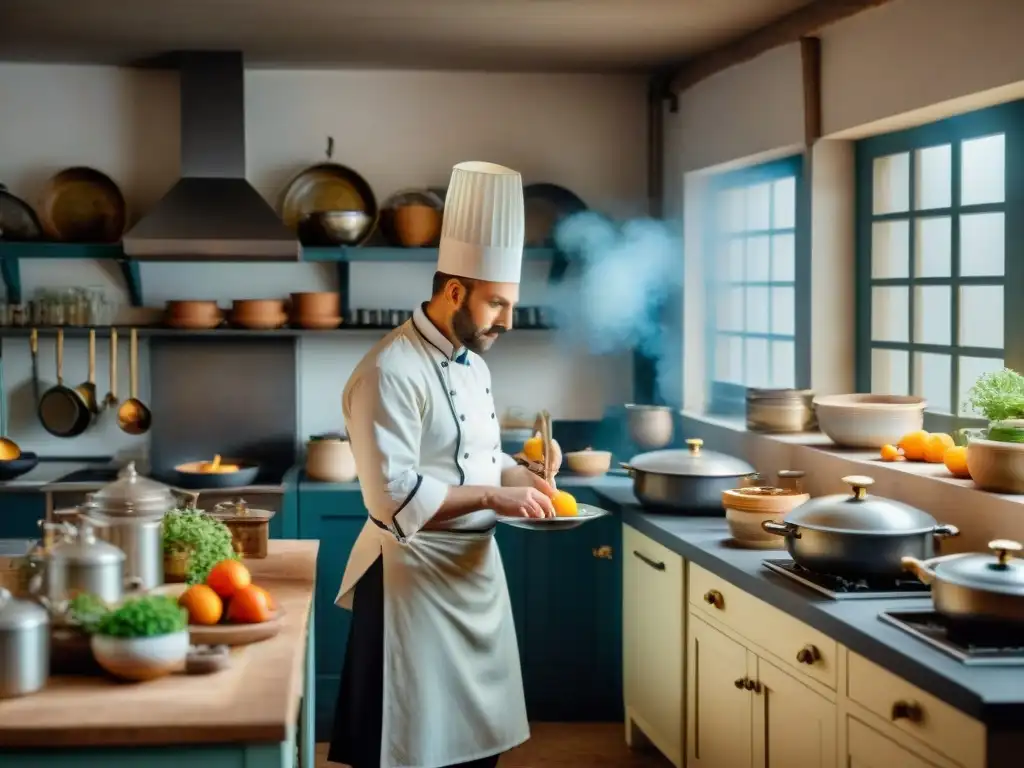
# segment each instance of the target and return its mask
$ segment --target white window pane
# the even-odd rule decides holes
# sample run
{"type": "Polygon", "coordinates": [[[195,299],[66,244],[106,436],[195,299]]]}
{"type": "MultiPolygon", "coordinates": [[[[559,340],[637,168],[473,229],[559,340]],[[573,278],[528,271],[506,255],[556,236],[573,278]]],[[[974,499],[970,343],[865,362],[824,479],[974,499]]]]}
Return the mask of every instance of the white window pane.
{"type": "Polygon", "coordinates": [[[1005,218],[1003,213],[964,214],[960,218],[960,275],[965,276],[1002,276],[1004,272],[1005,238],[1005,218]]]}
{"type": "Polygon", "coordinates": [[[962,145],[961,205],[967,205],[1004,202],[1005,198],[1005,139],[1003,134],[964,141],[962,145]]]}
{"type": "Polygon", "coordinates": [[[770,210],[772,189],[771,183],[765,183],[747,188],[745,228],[749,230],[766,230],[771,228],[770,210]]]}
{"type": "Polygon", "coordinates": [[[769,345],[767,339],[756,339],[746,338],[745,343],[745,385],[753,387],[765,387],[770,386],[769,366],[769,345]]]}
{"type": "Polygon", "coordinates": [[[767,282],[770,278],[770,239],[767,235],[748,238],[746,242],[746,282],[767,282]]]}
{"type": "Polygon", "coordinates": [[[875,159],[873,165],[873,214],[883,214],[909,211],[910,179],[909,171],[910,159],[909,152],[875,159]]]}
{"type": "Polygon", "coordinates": [[[909,289],[905,287],[887,287],[872,287],[871,322],[872,326],[871,339],[879,341],[888,341],[905,342],[909,341],[909,289]]]}
{"type": "Polygon", "coordinates": [[[947,217],[931,217],[916,220],[916,237],[915,248],[916,252],[915,273],[917,277],[951,277],[951,219],[947,217]]]}
{"type": "Polygon", "coordinates": [[[1004,342],[1004,288],[1000,286],[962,286],[960,290],[959,329],[959,344],[963,346],[1002,349],[1004,342]]]}
{"type": "Polygon", "coordinates": [[[952,198],[951,188],[952,182],[952,170],[951,145],[947,144],[918,150],[916,154],[915,208],[919,210],[951,207],[952,198]]]}
{"type": "Polygon", "coordinates": [[[744,290],[742,286],[724,288],[718,293],[717,316],[717,330],[739,332],[743,330],[744,296],[744,290]]]}
{"type": "Polygon", "coordinates": [[[771,333],[778,335],[793,335],[795,324],[795,289],[791,287],[772,287],[771,292],[771,333]]]}
{"type": "Polygon", "coordinates": [[[951,390],[952,360],[950,355],[927,353],[914,353],[914,394],[925,398],[927,402],[927,409],[934,412],[948,413],[952,412],[950,400],[951,390]]]}
{"type": "Polygon", "coordinates": [[[715,272],[713,276],[716,281],[725,283],[732,282],[742,282],[744,265],[744,242],[742,238],[730,238],[721,241],[718,260],[715,266],[715,272]]]}
{"type": "Polygon", "coordinates": [[[950,345],[952,317],[951,297],[952,289],[948,286],[920,286],[915,288],[914,325],[914,342],[923,344],[950,345]]]}
{"type": "Polygon", "coordinates": [[[773,187],[773,214],[772,229],[787,229],[795,227],[796,205],[796,177],[788,177],[774,182],[773,187]]]}
{"type": "Polygon", "coordinates": [[[740,353],[737,360],[733,353],[733,347],[735,342],[740,340],[733,336],[717,335],[715,343],[715,380],[721,382],[742,383],[742,344],[737,345],[740,353]]]}
{"type": "Polygon", "coordinates": [[[909,353],[901,350],[872,349],[871,356],[871,391],[876,394],[907,395],[909,387],[909,353]]]}
{"type": "Polygon", "coordinates": [[[909,221],[893,221],[877,222],[872,225],[872,252],[871,257],[872,277],[880,279],[889,278],[904,278],[909,276],[909,221]]]}
{"type": "Polygon", "coordinates": [[[772,250],[771,257],[771,280],[778,282],[791,282],[795,280],[795,236],[791,234],[773,235],[771,246],[772,250]]]}
{"type": "Polygon", "coordinates": [[[795,343],[791,341],[772,341],[771,346],[771,386],[779,388],[795,388],[795,343]]]}
{"type": "Polygon", "coordinates": [[[737,232],[743,230],[745,218],[745,192],[743,188],[724,190],[718,197],[718,219],[721,232],[737,232]]]}
{"type": "Polygon", "coordinates": [[[769,289],[765,287],[747,287],[746,292],[746,331],[756,333],[769,333],[769,289]]]}
{"type": "Polygon", "coordinates": [[[992,373],[1002,370],[1004,366],[1004,361],[1000,359],[969,357],[963,356],[959,358],[959,376],[958,397],[959,415],[976,417],[981,415],[973,410],[968,403],[968,394],[977,379],[985,373],[992,373]]]}

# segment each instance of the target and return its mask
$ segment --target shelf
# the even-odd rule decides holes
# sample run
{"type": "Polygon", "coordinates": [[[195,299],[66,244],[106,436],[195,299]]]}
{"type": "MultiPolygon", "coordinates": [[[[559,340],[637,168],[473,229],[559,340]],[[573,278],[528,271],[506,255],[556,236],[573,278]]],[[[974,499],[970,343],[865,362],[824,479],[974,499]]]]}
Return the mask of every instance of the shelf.
{"type": "MultiPolygon", "coordinates": [[[[336,329],[320,330],[293,328],[284,328],[268,330],[253,330],[228,327],[208,330],[187,330],[150,326],[137,326],[136,330],[139,337],[222,338],[310,337],[325,337],[359,333],[384,333],[394,330],[394,326],[366,326],[344,325],[336,329]]],[[[109,336],[110,326],[98,326],[94,328],[75,326],[63,326],[65,338],[86,337],[90,330],[95,330],[100,337],[109,336]]],[[[32,329],[28,327],[9,327],[0,327],[0,338],[28,338],[32,329]]],[[[39,337],[55,336],[60,328],[53,326],[37,327],[39,337]]],[[[552,331],[552,327],[518,327],[514,331],[552,331]]],[[[117,326],[118,337],[125,338],[131,331],[131,326],[117,326]]]]}
{"type": "MultiPolygon", "coordinates": [[[[303,246],[301,260],[307,262],[346,262],[351,263],[382,262],[435,263],[438,256],[438,248],[367,247],[356,248],[338,247],[313,247],[303,246]]],[[[549,261],[556,257],[556,250],[551,248],[524,248],[524,261],[536,262],[549,261]]]]}

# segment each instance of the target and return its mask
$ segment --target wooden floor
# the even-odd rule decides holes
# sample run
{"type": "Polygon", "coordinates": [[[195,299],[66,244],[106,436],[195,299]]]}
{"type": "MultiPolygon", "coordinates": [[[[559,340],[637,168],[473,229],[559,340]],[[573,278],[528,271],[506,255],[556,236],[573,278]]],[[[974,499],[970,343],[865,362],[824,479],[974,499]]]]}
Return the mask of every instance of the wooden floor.
{"type": "MultiPolygon", "coordinates": [[[[531,739],[524,745],[503,756],[498,768],[671,768],[670,762],[656,752],[631,752],[624,743],[624,725],[615,723],[532,723],[531,728],[531,739]]],[[[327,746],[321,743],[318,747],[316,768],[335,768],[335,764],[328,763],[326,759],[327,746]]]]}

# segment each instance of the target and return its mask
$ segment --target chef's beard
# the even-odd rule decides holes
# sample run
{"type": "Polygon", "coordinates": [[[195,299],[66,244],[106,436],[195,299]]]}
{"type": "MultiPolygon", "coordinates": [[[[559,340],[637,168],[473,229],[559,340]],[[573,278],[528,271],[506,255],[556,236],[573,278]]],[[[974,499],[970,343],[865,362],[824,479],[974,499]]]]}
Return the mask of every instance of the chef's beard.
{"type": "Polygon", "coordinates": [[[477,354],[483,355],[490,349],[495,339],[489,335],[501,335],[507,330],[501,326],[493,326],[482,329],[475,324],[468,309],[463,305],[457,309],[452,318],[452,327],[454,335],[461,345],[477,354]]]}

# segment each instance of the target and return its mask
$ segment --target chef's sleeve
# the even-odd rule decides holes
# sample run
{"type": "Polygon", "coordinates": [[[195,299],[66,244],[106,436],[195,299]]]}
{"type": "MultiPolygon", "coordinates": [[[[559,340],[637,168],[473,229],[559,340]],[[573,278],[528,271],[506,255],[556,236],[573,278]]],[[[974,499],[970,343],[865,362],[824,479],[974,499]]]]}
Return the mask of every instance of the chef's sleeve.
{"type": "Polygon", "coordinates": [[[365,503],[371,515],[390,530],[401,541],[413,536],[439,511],[446,497],[449,485],[418,470],[423,418],[418,397],[408,376],[395,375],[377,368],[363,378],[350,397],[351,423],[348,428],[356,460],[359,478],[365,503]]]}
{"type": "Polygon", "coordinates": [[[501,467],[502,471],[503,471],[519,466],[519,463],[510,455],[506,453],[501,453],[501,467]]]}

